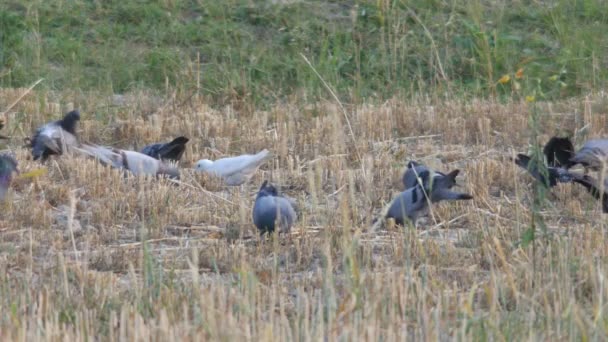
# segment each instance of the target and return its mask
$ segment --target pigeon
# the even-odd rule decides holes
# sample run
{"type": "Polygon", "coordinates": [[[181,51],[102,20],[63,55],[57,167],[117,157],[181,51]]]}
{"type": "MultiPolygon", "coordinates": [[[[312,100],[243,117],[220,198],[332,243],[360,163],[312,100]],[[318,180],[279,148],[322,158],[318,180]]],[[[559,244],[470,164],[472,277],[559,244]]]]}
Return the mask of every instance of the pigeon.
{"type": "Polygon", "coordinates": [[[13,172],[18,172],[16,159],[12,155],[4,153],[5,154],[0,154],[0,201],[4,201],[10,185],[12,178],[13,172]]]}
{"type": "Polygon", "coordinates": [[[428,195],[429,199],[433,199],[437,202],[444,200],[469,200],[473,198],[471,195],[452,191],[450,189],[455,183],[455,179],[460,171],[455,170],[443,176],[439,177],[435,176],[431,170],[424,170],[419,173],[422,182],[414,186],[409,188],[402,192],[392,201],[386,214],[386,218],[393,218],[396,224],[403,225],[408,220],[415,224],[418,218],[427,212],[429,207],[428,195]]]}
{"type": "Polygon", "coordinates": [[[543,149],[546,164],[543,165],[547,168],[546,175],[538,164],[533,162],[530,156],[523,154],[518,154],[513,160],[516,164],[529,172],[537,181],[549,188],[555,186],[560,182],[564,183],[572,181],[572,174],[568,172],[568,168],[573,165],[571,161],[574,155],[574,148],[572,143],[569,138],[552,137],[545,145],[543,149]]]}
{"type": "Polygon", "coordinates": [[[248,154],[239,156],[220,159],[213,161],[206,159],[200,160],[196,163],[195,168],[196,171],[210,174],[222,178],[227,186],[235,186],[242,185],[250,179],[261,164],[265,162],[270,156],[270,152],[265,149],[264,150],[254,155],[250,155],[248,154]]]}
{"type": "Polygon", "coordinates": [[[50,155],[61,155],[71,147],[78,145],[78,142],[75,130],[76,122],[80,120],[80,114],[78,110],[73,110],[65,115],[63,119],[45,124],[36,130],[33,136],[29,141],[32,149],[32,155],[34,160],[40,160],[44,162],[50,155]]]}
{"type": "Polygon", "coordinates": [[[539,181],[548,188],[556,186],[560,182],[564,183],[572,181],[572,174],[566,169],[562,167],[545,166],[547,170],[546,174],[540,171],[539,166],[534,163],[531,163],[531,157],[524,154],[517,154],[517,157],[513,160],[516,164],[526,170],[538,181],[539,181]]]}
{"type": "Polygon", "coordinates": [[[176,138],[172,141],[167,143],[158,143],[149,145],[144,147],[140,152],[157,159],[174,161],[176,162],[180,160],[185,150],[185,145],[189,140],[188,138],[181,136],[176,138]]]}
{"type": "Polygon", "coordinates": [[[608,162],[608,139],[594,139],[586,142],[570,160],[569,167],[579,164],[582,164],[586,168],[596,171],[603,169],[608,162]]]}
{"type": "Polygon", "coordinates": [[[253,220],[255,225],[261,234],[270,233],[274,232],[277,224],[279,233],[288,233],[297,219],[296,213],[290,201],[278,193],[277,189],[266,180],[261,186],[257,195],[253,209],[253,220]]]}
{"type": "Polygon", "coordinates": [[[135,175],[144,175],[161,176],[165,175],[173,179],[179,179],[179,173],[178,168],[144,154],[134,151],[124,150],[95,145],[83,144],[81,147],[75,148],[75,150],[89,156],[97,159],[103,164],[116,168],[128,170],[135,175]]]}
{"type": "MultiPolygon", "coordinates": [[[[411,161],[407,164],[407,168],[402,179],[406,190],[417,185],[418,181],[417,175],[420,175],[421,172],[428,171],[433,171],[433,180],[435,181],[441,178],[447,176],[443,173],[438,171],[434,171],[430,169],[426,166],[415,161],[411,161]]],[[[452,187],[456,185],[455,179],[450,180],[446,180],[445,184],[447,189],[451,189],[452,187]]],[[[433,193],[431,193],[431,202],[437,202],[441,200],[441,199],[433,196],[433,193]]]]}

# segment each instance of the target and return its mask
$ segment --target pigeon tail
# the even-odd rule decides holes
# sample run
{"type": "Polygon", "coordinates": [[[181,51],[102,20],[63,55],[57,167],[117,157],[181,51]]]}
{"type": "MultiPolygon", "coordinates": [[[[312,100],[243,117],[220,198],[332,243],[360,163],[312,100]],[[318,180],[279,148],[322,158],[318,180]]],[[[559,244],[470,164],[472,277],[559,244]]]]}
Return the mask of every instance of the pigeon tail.
{"type": "Polygon", "coordinates": [[[120,155],[108,148],[96,145],[83,144],[81,147],[74,148],[77,151],[96,159],[104,165],[107,166],[120,167],[122,166],[118,159],[122,159],[120,155]]]}
{"type": "Polygon", "coordinates": [[[456,192],[449,190],[445,188],[441,188],[443,189],[439,189],[435,190],[432,194],[432,198],[436,201],[433,202],[437,202],[445,200],[469,200],[473,199],[473,196],[469,194],[465,193],[456,192]]]}

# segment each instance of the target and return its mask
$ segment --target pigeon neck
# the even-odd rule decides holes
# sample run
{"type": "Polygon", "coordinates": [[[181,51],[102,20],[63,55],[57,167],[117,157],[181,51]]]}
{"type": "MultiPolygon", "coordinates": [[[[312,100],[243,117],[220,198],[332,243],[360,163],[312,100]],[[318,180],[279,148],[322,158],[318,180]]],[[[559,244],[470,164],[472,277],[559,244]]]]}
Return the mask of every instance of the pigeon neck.
{"type": "Polygon", "coordinates": [[[69,112],[62,120],[60,120],[59,124],[61,128],[68,132],[72,134],[75,134],[76,124],[77,121],[79,121],[79,115],[73,112],[69,112]]]}

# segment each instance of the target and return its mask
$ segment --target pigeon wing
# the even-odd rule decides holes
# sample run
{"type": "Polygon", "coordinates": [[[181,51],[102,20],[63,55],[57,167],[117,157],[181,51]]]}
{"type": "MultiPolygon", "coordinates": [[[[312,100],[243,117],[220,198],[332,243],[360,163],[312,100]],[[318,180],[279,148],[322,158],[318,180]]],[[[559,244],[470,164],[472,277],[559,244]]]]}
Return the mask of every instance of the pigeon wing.
{"type": "Polygon", "coordinates": [[[215,174],[224,178],[227,185],[240,185],[249,179],[257,169],[269,156],[269,150],[264,150],[254,155],[245,155],[221,159],[215,161],[211,170],[215,174]]]}
{"type": "Polygon", "coordinates": [[[416,162],[411,162],[407,165],[413,167],[408,167],[402,177],[402,181],[406,189],[416,186],[418,183],[417,177],[421,172],[430,170],[427,167],[419,163],[412,164],[416,162]]]}
{"type": "Polygon", "coordinates": [[[172,141],[168,143],[161,145],[158,149],[157,154],[161,159],[165,159],[169,160],[178,161],[180,160],[185,150],[185,144],[190,140],[187,138],[182,136],[176,138],[172,141]]]}
{"type": "Polygon", "coordinates": [[[588,140],[583,147],[579,150],[571,160],[571,165],[580,164],[593,169],[601,169],[608,160],[608,140],[602,139],[588,140]]]}
{"type": "Polygon", "coordinates": [[[165,144],[155,143],[157,144],[153,144],[145,146],[141,151],[141,153],[145,154],[151,157],[156,158],[159,156],[159,151],[163,146],[165,144]]]}
{"type": "Polygon", "coordinates": [[[89,156],[98,160],[104,165],[109,166],[116,168],[124,168],[124,161],[122,155],[109,148],[103,146],[83,144],[82,146],[74,148],[76,151],[89,156]]]}
{"type": "Polygon", "coordinates": [[[289,232],[291,229],[294,223],[297,219],[297,215],[293,207],[288,199],[283,197],[275,197],[277,204],[279,208],[279,218],[281,226],[281,232],[289,232]]]}
{"type": "Polygon", "coordinates": [[[157,175],[160,168],[160,161],[149,156],[135,151],[119,150],[124,159],[124,166],[134,174],[139,175],[145,174],[146,175],[157,175]]]}

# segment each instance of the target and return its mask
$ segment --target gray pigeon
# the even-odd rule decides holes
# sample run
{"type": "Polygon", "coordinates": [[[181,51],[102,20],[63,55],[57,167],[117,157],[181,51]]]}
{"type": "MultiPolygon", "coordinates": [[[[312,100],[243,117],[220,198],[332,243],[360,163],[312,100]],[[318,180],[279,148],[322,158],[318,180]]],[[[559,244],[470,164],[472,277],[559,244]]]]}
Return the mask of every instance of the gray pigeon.
{"type": "Polygon", "coordinates": [[[225,184],[229,186],[236,186],[241,185],[250,179],[261,164],[265,162],[270,156],[270,152],[265,149],[254,155],[247,154],[239,156],[224,158],[213,161],[206,159],[200,160],[196,163],[195,168],[196,171],[210,174],[214,176],[219,177],[224,180],[225,184]]]}
{"type": "Polygon", "coordinates": [[[16,159],[12,155],[6,154],[0,154],[0,201],[4,201],[10,185],[12,178],[13,172],[18,172],[16,159]]]}
{"type": "Polygon", "coordinates": [[[277,189],[266,181],[264,181],[258,192],[253,209],[253,219],[254,223],[261,234],[274,232],[277,224],[279,233],[288,233],[292,227],[297,218],[296,213],[289,200],[278,193],[277,189]]]}
{"type": "Polygon", "coordinates": [[[178,168],[144,154],[134,151],[124,150],[95,145],[84,144],[74,150],[97,159],[103,164],[116,168],[128,170],[135,175],[144,175],[161,176],[165,175],[174,179],[179,179],[179,173],[178,168]]]}
{"type": "Polygon", "coordinates": [[[33,136],[29,141],[29,145],[32,149],[32,155],[34,160],[39,160],[44,161],[51,155],[61,155],[69,148],[77,145],[78,142],[75,130],[77,121],[81,120],[79,110],[73,110],[65,115],[61,120],[51,122],[44,125],[37,129],[33,136]]]}
{"type": "Polygon", "coordinates": [[[385,218],[393,218],[397,224],[402,225],[408,220],[415,224],[418,218],[427,212],[429,203],[427,200],[426,195],[438,202],[444,200],[468,200],[474,198],[470,195],[449,190],[455,183],[455,179],[460,170],[455,170],[441,177],[436,177],[432,175],[432,171],[425,170],[419,173],[422,183],[401,192],[391,203],[385,218]]]}
{"type": "Polygon", "coordinates": [[[578,164],[582,164],[586,168],[598,171],[605,167],[608,163],[608,139],[594,139],[586,142],[570,160],[568,167],[578,164]]]}
{"type": "Polygon", "coordinates": [[[166,143],[162,143],[152,144],[144,147],[140,152],[156,159],[174,161],[176,162],[180,160],[185,150],[185,146],[189,139],[185,137],[181,136],[176,138],[170,142],[166,143]]]}
{"type": "MultiPolygon", "coordinates": [[[[444,173],[432,170],[426,166],[415,161],[411,161],[407,163],[407,168],[402,179],[406,190],[417,185],[418,183],[417,177],[419,177],[420,173],[425,171],[433,173],[433,180],[436,181],[446,176],[444,173]]],[[[445,185],[447,189],[451,189],[452,187],[456,185],[455,179],[450,180],[446,180],[445,185]]],[[[434,203],[439,201],[442,199],[437,197],[439,195],[436,193],[431,193],[430,201],[434,203]]]]}

